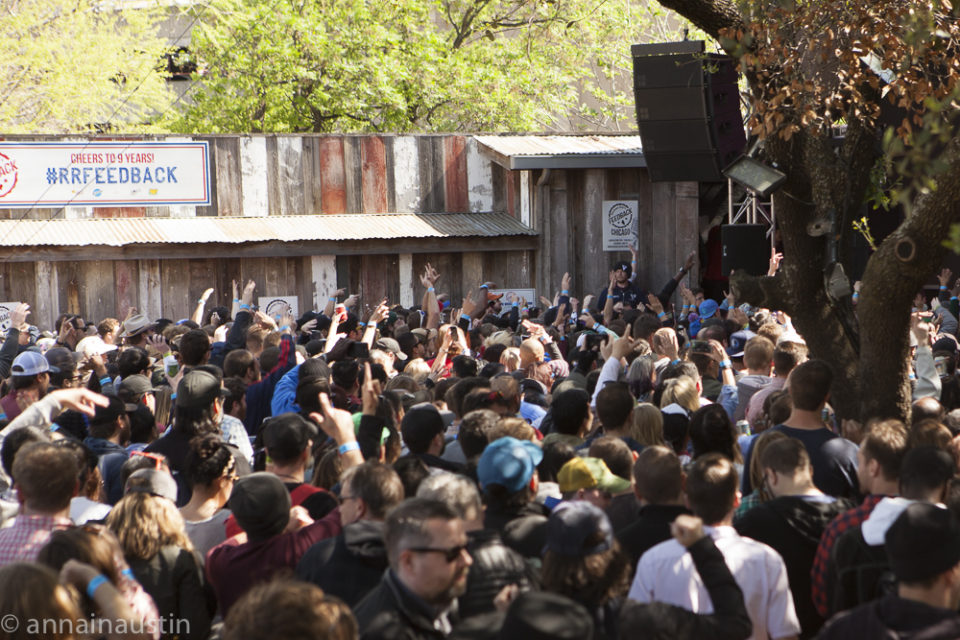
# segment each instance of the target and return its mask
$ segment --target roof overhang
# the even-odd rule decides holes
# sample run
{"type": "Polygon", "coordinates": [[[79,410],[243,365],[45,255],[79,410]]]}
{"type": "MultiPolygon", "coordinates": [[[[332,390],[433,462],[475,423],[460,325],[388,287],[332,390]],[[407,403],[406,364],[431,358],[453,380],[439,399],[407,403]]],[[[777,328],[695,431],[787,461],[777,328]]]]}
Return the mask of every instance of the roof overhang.
{"type": "Polygon", "coordinates": [[[361,214],[243,217],[135,218],[65,220],[0,220],[0,255],[7,261],[51,260],[158,259],[172,258],[301,256],[330,254],[349,255],[473,251],[495,251],[536,249],[539,233],[509,215],[501,213],[442,213],[438,214],[361,214]]]}
{"type": "Polygon", "coordinates": [[[549,169],[641,168],[647,167],[639,135],[488,135],[474,137],[481,152],[499,165],[512,170],[549,169]]]}

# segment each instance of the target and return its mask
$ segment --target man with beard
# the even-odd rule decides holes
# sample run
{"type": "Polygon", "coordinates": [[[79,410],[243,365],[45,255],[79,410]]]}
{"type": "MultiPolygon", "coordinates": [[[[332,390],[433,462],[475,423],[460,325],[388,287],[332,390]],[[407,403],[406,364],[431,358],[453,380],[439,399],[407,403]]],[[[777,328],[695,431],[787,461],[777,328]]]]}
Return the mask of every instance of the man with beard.
{"type": "Polygon", "coordinates": [[[439,501],[414,497],[403,502],[388,515],[383,531],[390,567],[381,580],[380,585],[357,605],[354,612],[361,627],[361,640],[373,640],[402,637],[411,640],[444,638],[449,635],[456,620],[456,598],[465,592],[468,573],[472,560],[467,550],[467,537],[463,520],[449,506],[439,501]]]}

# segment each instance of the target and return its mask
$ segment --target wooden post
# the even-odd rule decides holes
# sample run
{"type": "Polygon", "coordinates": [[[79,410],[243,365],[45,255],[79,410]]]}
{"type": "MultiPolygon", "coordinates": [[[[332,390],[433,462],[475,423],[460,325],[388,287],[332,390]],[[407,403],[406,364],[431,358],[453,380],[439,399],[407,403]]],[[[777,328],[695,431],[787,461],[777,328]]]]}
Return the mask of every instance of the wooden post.
{"type": "Polygon", "coordinates": [[[413,256],[409,253],[399,254],[399,277],[400,303],[403,307],[408,308],[414,306],[414,281],[415,277],[413,265],[413,256]]]}

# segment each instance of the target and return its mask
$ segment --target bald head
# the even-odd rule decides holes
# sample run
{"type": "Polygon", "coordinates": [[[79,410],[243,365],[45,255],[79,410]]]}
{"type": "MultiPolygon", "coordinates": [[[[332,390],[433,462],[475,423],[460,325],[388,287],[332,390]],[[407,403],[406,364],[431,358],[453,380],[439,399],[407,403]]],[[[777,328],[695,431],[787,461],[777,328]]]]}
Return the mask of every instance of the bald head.
{"type": "Polygon", "coordinates": [[[532,338],[528,338],[522,342],[519,348],[521,361],[521,368],[526,368],[534,364],[542,363],[544,360],[544,349],[539,340],[532,338]]]}
{"type": "Polygon", "coordinates": [[[925,397],[914,402],[912,406],[912,423],[916,424],[925,419],[934,419],[942,423],[945,413],[943,406],[934,397],[925,397]]]}

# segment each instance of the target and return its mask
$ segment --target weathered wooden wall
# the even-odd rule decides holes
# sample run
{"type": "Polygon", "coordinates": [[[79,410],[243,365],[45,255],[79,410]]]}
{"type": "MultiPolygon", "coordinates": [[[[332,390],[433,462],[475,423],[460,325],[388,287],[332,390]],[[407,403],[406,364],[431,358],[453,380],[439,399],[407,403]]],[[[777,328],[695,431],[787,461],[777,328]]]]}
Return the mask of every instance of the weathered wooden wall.
{"type": "MultiPolygon", "coordinates": [[[[609,269],[618,260],[630,260],[630,252],[603,252],[602,204],[603,200],[638,200],[639,206],[638,285],[656,294],[675,274],[689,253],[698,249],[698,183],[650,183],[646,169],[620,169],[552,170],[544,179],[544,171],[533,171],[531,178],[533,226],[541,231],[537,278],[537,290],[550,297],[558,290],[563,272],[569,272],[573,279],[572,287],[576,292],[598,294],[609,281],[609,269]]],[[[694,268],[689,281],[698,282],[698,271],[694,268]]]]}
{"type": "Polygon", "coordinates": [[[453,253],[441,243],[398,242],[394,251],[377,255],[284,255],[283,248],[270,258],[239,245],[235,258],[205,258],[202,244],[185,259],[178,245],[178,258],[105,260],[92,248],[89,254],[32,262],[14,262],[12,255],[0,256],[0,299],[33,303],[35,322],[49,326],[59,311],[74,311],[92,319],[108,316],[122,317],[131,305],[154,317],[186,318],[200,292],[213,285],[216,303],[230,304],[230,279],[255,279],[262,295],[299,295],[302,309],[312,305],[317,287],[323,296],[338,285],[363,296],[363,304],[376,304],[383,296],[406,305],[418,304],[423,293],[418,274],[427,261],[442,273],[438,290],[450,293],[454,305],[479,282],[492,281],[505,288],[536,288],[539,294],[552,296],[565,270],[572,273],[576,292],[600,292],[612,262],[629,255],[602,252],[601,202],[605,199],[638,199],[641,204],[640,284],[657,291],[697,245],[697,188],[693,183],[650,184],[644,169],[553,170],[539,186],[543,172],[506,170],[479,151],[475,138],[463,135],[199,136],[210,143],[212,205],[114,208],[79,207],[0,210],[0,218],[18,219],[146,217],[244,216],[359,213],[505,212],[542,232],[539,251],[497,249],[497,239],[480,240],[476,251],[453,253]]]}

